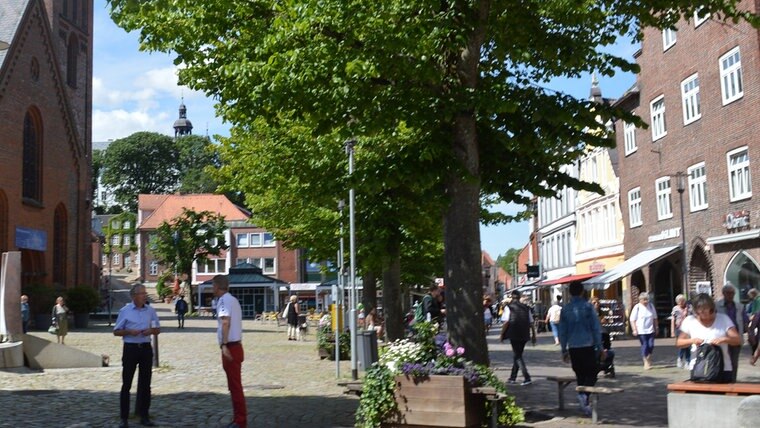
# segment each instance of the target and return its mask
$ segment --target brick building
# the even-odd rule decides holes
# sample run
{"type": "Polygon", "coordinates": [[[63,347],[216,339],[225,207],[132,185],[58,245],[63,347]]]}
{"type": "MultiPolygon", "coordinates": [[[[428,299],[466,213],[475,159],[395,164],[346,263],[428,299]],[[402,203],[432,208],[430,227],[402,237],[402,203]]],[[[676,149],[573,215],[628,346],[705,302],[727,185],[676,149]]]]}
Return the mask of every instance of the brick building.
{"type": "MultiPolygon", "coordinates": [[[[634,56],[641,69],[635,85],[618,100],[618,105],[636,113],[649,124],[649,129],[639,129],[620,120],[616,125],[619,159],[621,204],[625,229],[625,263],[600,276],[603,282],[621,281],[625,306],[630,308],[640,291],[650,291],[662,321],[673,305],[675,294],[709,289],[715,296],[727,280],[743,289],[760,286],[760,216],[757,191],[760,187],[760,53],[758,31],[745,23],[720,22],[709,16],[687,16],[677,23],[677,31],[645,28],[641,50],[634,56]]],[[[755,1],[742,1],[740,6],[757,13],[755,1]]]]}
{"type": "Polygon", "coordinates": [[[0,6],[0,142],[0,251],[20,251],[22,260],[22,285],[35,283],[62,288],[93,283],[98,269],[93,263],[93,239],[90,220],[90,175],[92,87],[92,0],[2,0],[0,6]]]}

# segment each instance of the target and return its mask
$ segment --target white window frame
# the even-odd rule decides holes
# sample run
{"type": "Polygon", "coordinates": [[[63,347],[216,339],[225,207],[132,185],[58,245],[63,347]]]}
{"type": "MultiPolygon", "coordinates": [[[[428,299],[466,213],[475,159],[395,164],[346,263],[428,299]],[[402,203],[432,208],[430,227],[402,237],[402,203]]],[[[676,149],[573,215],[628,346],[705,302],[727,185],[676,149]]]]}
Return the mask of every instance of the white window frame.
{"type": "Polygon", "coordinates": [[[261,259],[261,265],[262,273],[265,274],[276,274],[277,272],[277,259],[273,257],[266,257],[261,259]],[[267,260],[271,260],[272,264],[271,268],[267,267],[267,260]]]}
{"type": "Polygon", "coordinates": [[[124,235],[124,240],[123,244],[124,246],[128,246],[131,245],[131,239],[130,235],[124,235]]]}
{"type": "Polygon", "coordinates": [[[264,232],[260,235],[262,236],[261,241],[261,246],[266,247],[272,247],[276,246],[276,241],[274,238],[273,234],[269,232],[264,232]]]}
{"type": "Polygon", "coordinates": [[[677,30],[668,28],[662,30],[663,52],[667,50],[676,44],[677,38],[677,30]]]}
{"type": "Polygon", "coordinates": [[[102,254],[102,265],[105,266],[108,264],[108,257],[105,253],[103,256],[102,254]]]}
{"type": "Polygon", "coordinates": [[[726,105],[735,101],[743,97],[743,81],[741,65],[741,55],[739,45],[720,57],[719,62],[722,100],[722,105],[726,105]],[[735,60],[732,64],[728,62],[735,60]]]}
{"type": "Polygon", "coordinates": [[[672,201],[672,193],[671,178],[667,176],[659,178],[655,182],[655,189],[657,205],[657,214],[658,220],[663,220],[673,218],[672,201]]]}
{"type": "Polygon", "coordinates": [[[624,138],[624,149],[625,157],[637,151],[637,147],[635,135],[636,131],[636,127],[634,123],[623,122],[624,138]]]}
{"type": "Polygon", "coordinates": [[[632,228],[640,226],[643,224],[642,217],[642,209],[641,188],[637,187],[628,192],[629,223],[629,227],[632,228]]]}
{"type": "Polygon", "coordinates": [[[263,238],[262,234],[258,233],[252,233],[251,232],[250,237],[249,247],[260,247],[262,246],[263,238]],[[253,242],[256,238],[257,242],[253,242]]]}
{"type": "Polygon", "coordinates": [[[112,238],[111,245],[114,246],[120,246],[121,244],[121,238],[119,234],[113,234],[111,240],[112,238]]]}
{"type": "Polygon", "coordinates": [[[655,141],[667,135],[666,119],[665,114],[665,110],[664,95],[660,95],[650,102],[651,123],[652,133],[652,140],[655,141]]]}
{"type": "Polygon", "coordinates": [[[149,264],[149,275],[154,276],[158,275],[158,267],[159,265],[157,261],[156,260],[152,260],[149,264]]]}
{"type": "Polygon", "coordinates": [[[112,255],[112,265],[119,266],[121,263],[121,254],[117,252],[114,252],[112,255]]]}
{"type": "Polygon", "coordinates": [[[687,169],[690,207],[690,212],[694,212],[708,209],[706,169],[705,162],[700,162],[700,163],[693,165],[687,169]]]}
{"type": "Polygon", "coordinates": [[[245,248],[249,247],[249,242],[250,242],[248,233],[240,233],[236,235],[236,244],[237,248],[245,248]]]}
{"type": "Polygon", "coordinates": [[[748,146],[743,146],[727,153],[727,160],[728,180],[730,201],[732,202],[750,198],[752,195],[751,182],[750,163],[748,146]],[[732,164],[732,159],[740,157],[746,158],[732,164]]]}
{"type": "Polygon", "coordinates": [[[709,20],[711,14],[710,13],[706,13],[705,15],[700,17],[700,10],[695,11],[694,16],[694,24],[695,28],[696,28],[708,20],[709,20]]]}
{"type": "Polygon", "coordinates": [[[683,113],[684,126],[694,122],[701,118],[700,92],[698,72],[684,79],[681,83],[681,89],[683,113]]]}
{"type": "Polygon", "coordinates": [[[130,229],[131,225],[130,221],[129,220],[125,220],[123,225],[123,229],[130,229]]]}

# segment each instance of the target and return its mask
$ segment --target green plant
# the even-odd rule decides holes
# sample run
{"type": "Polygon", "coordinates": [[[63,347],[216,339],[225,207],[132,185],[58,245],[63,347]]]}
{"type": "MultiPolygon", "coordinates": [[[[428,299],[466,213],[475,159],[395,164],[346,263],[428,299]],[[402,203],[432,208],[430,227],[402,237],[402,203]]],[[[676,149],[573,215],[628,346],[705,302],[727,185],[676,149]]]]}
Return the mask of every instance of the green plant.
{"type": "MultiPolygon", "coordinates": [[[[335,356],[335,350],[334,333],[331,327],[329,316],[325,316],[320,322],[320,324],[317,329],[317,343],[318,349],[324,350],[327,354],[329,360],[334,360],[335,356]]],[[[341,360],[346,360],[350,358],[350,333],[347,331],[343,331],[339,336],[339,356],[341,360]]]]}
{"type": "Polygon", "coordinates": [[[74,313],[82,314],[91,312],[97,309],[100,304],[100,295],[92,286],[80,285],[66,290],[66,305],[74,313]]]}
{"type": "MultiPolygon", "coordinates": [[[[444,333],[438,334],[438,324],[423,322],[415,324],[415,334],[412,340],[405,339],[396,341],[390,344],[380,357],[380,361],[367,371],[363,384],[359,407],[356,414],[356,426],[363,428],[373,428],[381,426],[382,422],[398,411],[394,393],[395,382],[394,377],[401,374],[417,377],[436,375],[463,376],[471,386],[491,386],[501,393],[507,395],[506,387],[495,375],[489,367],[466,360],[464,348],[452,345],[444,333]]],[[[499,408],[498,422],[508,427],[524,421],[524,413],[515,403],[513,397],[509,396],[499,408]]],[[[490,406],[485,419],[490,420],[490,406]]]]}

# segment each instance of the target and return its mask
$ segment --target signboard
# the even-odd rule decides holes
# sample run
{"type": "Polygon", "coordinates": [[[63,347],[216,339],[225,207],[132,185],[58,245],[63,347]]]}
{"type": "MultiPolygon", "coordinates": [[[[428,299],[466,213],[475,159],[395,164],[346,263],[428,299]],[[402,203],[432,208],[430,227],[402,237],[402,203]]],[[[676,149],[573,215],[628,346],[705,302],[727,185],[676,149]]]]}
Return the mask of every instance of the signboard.
{"type": "Polygon", "coordinates": [[[648,242],[655,242],[673,238],[679,237],[681,232],[681,228],[679,227],[674,228],[666,229],[655,235],[650,235],[648,238],[648,242]]]}
{"type": "Polygon", "coordinates": [[[698,293],[705,293],[709,295],[712,295],[712,289],[711,282],[709,281],[698,281],[695,285],[695,291],[698,293]]]}
{"type": "Polygon", "coordinates": [[[741,211],[737,211],[726,214],[723,225],[728,231],[734,231],[739,230],[750,227],[750,210],[743,210],[741,211]]]}
{"type": "Polygon", "coordinates": [[[589,272],[592,273],[600,273],[605,271],[605,265],[599,262],[595,262],[589,265],[589,272]]]}
{"type": "Polygon", "coordinates": [[[527,277],[530,278],[538,278],[540,275],[539,269],[539,265],[532,265],[528,264],[526,265],[527,269],[527,277]]]}
{"type": "Polygon", "coordinates": [[[15,244],[17,248],[39,251],[46,251],[47,239],[46,231],[21,227],[15,227],[15,244]]]}

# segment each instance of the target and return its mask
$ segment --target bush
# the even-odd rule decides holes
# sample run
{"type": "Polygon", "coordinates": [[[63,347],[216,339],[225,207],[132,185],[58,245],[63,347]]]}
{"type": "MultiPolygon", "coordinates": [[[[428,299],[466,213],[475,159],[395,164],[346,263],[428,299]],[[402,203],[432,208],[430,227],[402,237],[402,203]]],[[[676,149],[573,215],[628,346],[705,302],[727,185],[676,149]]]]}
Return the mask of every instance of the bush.
{"type": "Polygon", "coordinates": [[[96,310],[100,304],[100,295],[92,286],[81,285],[68,289],[66,292],[66,306],[73,312],[79,314],[89,313],[96,310]]]}

